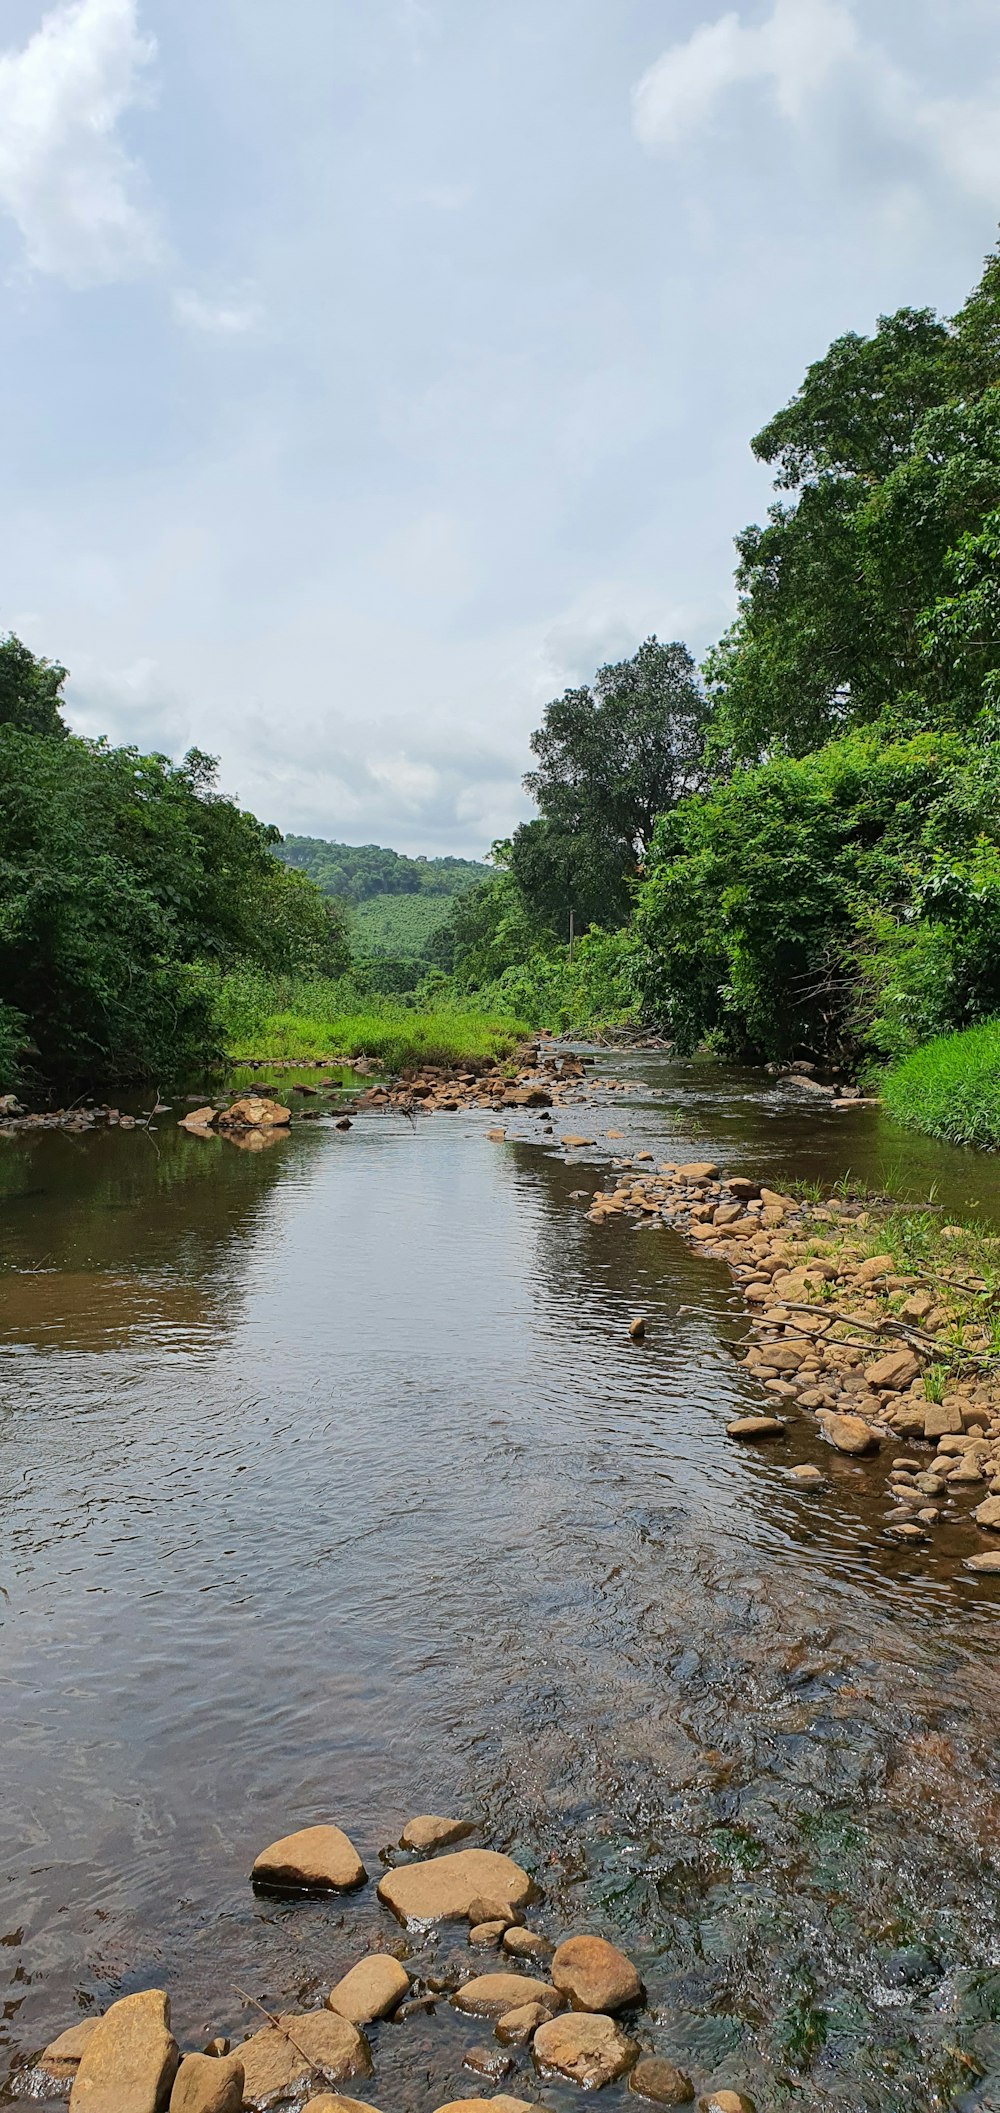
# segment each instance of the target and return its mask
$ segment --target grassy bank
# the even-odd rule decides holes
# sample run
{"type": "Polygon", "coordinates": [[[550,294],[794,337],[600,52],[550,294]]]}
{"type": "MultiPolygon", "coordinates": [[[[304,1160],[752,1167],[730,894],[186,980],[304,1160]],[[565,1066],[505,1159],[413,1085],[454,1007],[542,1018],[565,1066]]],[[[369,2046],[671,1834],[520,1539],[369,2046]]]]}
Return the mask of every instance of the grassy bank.
{"type": "Polygon", "coordinates": [[[1000,1148],[1000,1020],[992,1020],[968,1030],[936,1038],[892,1068],[880,1086],[887,1110],[898,1122],[950,1143],[988,1149],[1000,1148]]]}
{"type": "Polygon", "coordinates": [[[523,1031],[516,1021],[493,1018],[473,1008],[442,1006],[425,1011],[399,1001],[360,994],[350,980],[274,978],[242,974],[224,979],[219,1002],[220,1031],[227,1054],[234,1060],[326,1057],[331,1055],[368,1056],[390,1071],[419,1062],[450,1064],[500,1058],[511,1052],[523,1031]]]}

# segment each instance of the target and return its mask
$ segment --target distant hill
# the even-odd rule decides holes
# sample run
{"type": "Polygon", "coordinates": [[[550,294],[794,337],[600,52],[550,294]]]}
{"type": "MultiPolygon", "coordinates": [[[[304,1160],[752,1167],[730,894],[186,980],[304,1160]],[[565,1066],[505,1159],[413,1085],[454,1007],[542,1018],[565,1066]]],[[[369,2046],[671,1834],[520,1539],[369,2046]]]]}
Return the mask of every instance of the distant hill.
{"type": "Polygon", "coordinates": [[[291,835],[275,848],[275,857],[305,873],[327,894],[351,906],[354,940],[365,954],[415,961],[423,956],[432,934],[447,919],[454,897],[488,877],[491,870],[478,862],[449,856],[440,858],[410,857],[376,845],[352,846],[333,841],[291,835]]]}

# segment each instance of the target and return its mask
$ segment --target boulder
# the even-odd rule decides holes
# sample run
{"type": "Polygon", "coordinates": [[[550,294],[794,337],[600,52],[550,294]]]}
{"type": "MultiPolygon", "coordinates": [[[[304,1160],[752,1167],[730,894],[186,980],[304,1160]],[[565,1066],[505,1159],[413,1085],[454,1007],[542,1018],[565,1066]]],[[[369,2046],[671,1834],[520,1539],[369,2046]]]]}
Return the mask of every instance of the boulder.
{"type": "Polygon", "coordinates": [[[878,1434],[861,1418],[852,1414],[841,1414],[834,1412],[820,1412],[818,1422],[823,1435],[836,1450],[848,1455],[858,1455],[879,1450],[881,1440],[878,1434]]]}
{"type": "Polygon", "coordinates": [[[627,1956],[602,1937],[584,1934],[573,1937],[559,1946],[553,1956],[550,1969],[553,1985],[563,1995],[568,1997],[575,2011],[612,2012],[642,2000],[642,1984],[638,1972],[627,1956]]]}
{"type": "Polygon", "coordinates": [[[978,1525],[1000,1531],[1000,1495],[992,1495],[979,1504],[974,1515],[978,1525]]]}
{"type": "Polygon", "coordinates": [[[888,1353],[866,1368],[865,1377],[869,1386],[876,1390],[886,1389],[898,1391],[909,1387],[914,1379],[918,1378],[921,1369],[919,1361],[912,1351],[905,1347],[888,1353]]]}
{"type": "Polygon", "coordinates": [[[240,2113],[243,2104],[244,2070],[242,2061],[235,2054],[220,2058],[193,2052],[184,2057],[177,2072],[169,2102],[170,2113],[240,2113]]]}
{"type": "Polygon", "coordinates": [[[60,2079],[71,2077],[75,2074],[84,2050],[92,2034],[101,2020],[97,2017],[90,2017],[82,2020],[66,2030],[48,2045],[39,2057],[37,2065],[53,2078],[60,2079]]]}
{"type": "Polygon", "coordinates": [[[628,2039],[611,2016],[584,2012],[575,2012],[554,2018],[539,2028],[532,2043],[533,2058],[542,2072],[553,2072],[589,2089],[600,2088],[625,2073],[631,2065],[638,2051],[636,2043],[628,2039]]]}
{"type": "Polygon", "coordinates": [[[367,1875],[364,1865],[345,1833],[334,1825],[319,1825],[299,1830],[274,1842],[257,1857],[251,1873],[251,1883],[262,1887],[303,1891],[332,1892],[352,1889],[365,1882],[367,1875]]]}
{"type": "MultiPolygon", "coordinates": [[[[449,1918],[468,1917],[472,1901],[497,1900],[511,1908],[523,1905],[532,1895],[534,1885],[526,1872],[505,1854],[483,1849],[461,1850],[387,1871],[377,1886],[378,1897],[405,1923],[431,1923],[449,1918]]],[[[486,1915],[477,1915],[476,1920],[496,1919],[486,1915]]]]}
{"type": "Polygon", "coordinates": [[[974,1572],[982,1574],[1000,1574],[1000,1551],[991,1551],[969,1557],[965,1561],[965,1567],[974,1572]]]}
{"type": "Polygon", "coordinates": [[[784,1435],[786,1426],[780,1419],[765,1415],[748,1415],[735,1419],[727,1424],[727,1434],[735,1438],[746,1440],[759,1440],[775,1438],[784,1435]]]}
{"type": "Polygon", "coordinates": [[[149,1990],[126,1997],[110,2006],[87,2039],[72,2085],[69,2103],[73,2113],[161,2113],[167,2105],[181,2055],[170,2030],[170,2001],[163,1991],[149,1990]]]}
{"type": "Polygon", "coordinates": [[[421,1815],[407,1821],[400,1838],[400,1845],[405,1848],[427,1852],[447,1846],[468,1836],[473,1830],[474,1823],[466,1820],[446,1818],[438,1815],[421,1815]]]}
{"type": "Polygon", "coordinates": [[[254,2108],[265,2108],[282,2099],[297,2096],[311,2086],[314,2090],[371,2072],[370,2050],[362,2034],[347,2019],[325,2009],[299,2014],[282,2014],[274,2025],[268,2025],[248,2038],[237,2051],[244,2067],[244,2104],[254,2108]]]}
{"type": "Polygon", "coordinates": [[[550,2014],[561,2007],[561,1998],[555,1987],[545,1982],[511,1972],[500,1971],[474,1977],[457,1990],[453,1998],[455,2006],[469,2014],[498,2018],[513,2009],[535,2002],[542,2004],[550,2014]]]}
{"type": "Polygon", "coordinates": [[[250,1095],[236,1101],[226,1110],[219,1113],[216,1125],[221,1128],[272,1128],[288,1125],[291,1119],[290,1110],[279,1103],[260,1095],[250,1095]]]}
{"type": "Polygon", "coordinates": [[[676,1166],[674,1171],[678,1180],[696,1185],[710,1181],[718,1175],[719,1169],[716,1164],[708,1162],[690,1162],[676,1166]]]}
{"type": "Polygon", "coordinates": [[[495,2026],[495,2037],[504,2044],[525,2045],[532,2039],[536,2030],[549,2019],[552,2013],[544,2004],[534,2002],[520,2005],[502,2014],[495,2026]]]}
{"type": "Polygon", "coordinates": [[[212,1127],[215,1121],[216,1111],[213,1106],[204,1106],[193,1111],[179,1119],[178,1126],[190,1130],[204,1132],[212,1127]]]}
{"type": "Polygon", "coordinates": [[[694,2100],[695,2092],[690,2078],[666,2059],[653,2055],[641,2057],[628,2079],[630,2090],[657,2104],[674,2106],[687,2105],[694,2100]]]}
{"type": "Polygon", "coordinates": [[[408,1993],[410,1981],[407,1971],[397,1959],[387,1954],[373,1954],[359,1961],[332,1989],[326,2000],[326,2006],[358,2027],[390,2015],[408,1993]]]}
{"type": "Polygon", "coordinates": [[[482,2113],[482,2109],[488,2106],[492,2113],[538,2113],[537,2107],[507,2094],[498,2094],[489,2099],[478,2097],[452,2101],[436,2109],[436,2113],[482,2113]]]}

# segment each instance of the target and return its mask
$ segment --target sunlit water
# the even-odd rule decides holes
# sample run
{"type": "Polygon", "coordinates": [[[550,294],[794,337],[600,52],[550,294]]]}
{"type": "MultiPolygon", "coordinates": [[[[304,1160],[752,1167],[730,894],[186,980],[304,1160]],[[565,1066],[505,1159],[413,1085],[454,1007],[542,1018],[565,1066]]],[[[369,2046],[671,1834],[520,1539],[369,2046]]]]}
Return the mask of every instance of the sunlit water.
{"type": "MultiPolygon", "coordinates": [[[[725,1269],[694,1257],[667,1228],[588,1223],[579,1197],[611,1154],[650,1145],[660,1157],[708,1156],[777,1181],[844,1172],[1000,1217],[993,1163],[914,1143],[867,1111],[838,1117],[752,1076],[711,1074],[644,1056],[601,1066],[637,1087],[562,1113],[520,1116],[499,1145],[480,1115],[362,1116],[346,1134],[320,1120],[257,1152],[176,1131],[37,1136],[0,1144],[5,1273],[0,1325],[0,1592],[3,1733],[0,1827],[2,2061],[16,2082],[30,2055],[72,2018],[138,1986],[166,1985],[183,2044],[253,2027],[242,1991],[275,2009],[311,2005],[374,1938],[402,1935],[370,1889],[337,1904],[255,1900],[246,1879],[255,1852],[281,1832],[328,1817],[347,1827],[372,1872],[412,1811],[466,1811],[533,1870],[543,1891],[536,1923],[555,1937],[588,1926],[618,1937],[641,1965],[650,1998],[638,2035],[707,2083],[742,2083],[764,2108],[1000,2108],[1000,1760],[995,1669],[1000,1591],[962,1570],[970,1532],[955,1526],[915,1555],[884,1538],[881,1471],[828,1455],[804,1421],[783,1458],[821,1458],[830,1480],[819,1496],[794,1491],[775,1456],[750,1456],[726,1440],[725,1421],[758,1398],[731,1356],[745,1323],[725,1269]],[[560,1130],[595,1137],[593,1149],[561,1153],[560,1130]],[[634,1311],[649,1321],[642,1348],[626,1332],[634,1311]]],[[[376,2079],[361,2090],[388,2113],[501,2087],[557,2108],[580,2095],[537,2083],[523,2055],[506,2085],[481,2084],[461,2062],[491,2031],[440,2003],[434,2015],[372,2029],[376,2079]]],[[[455,1928],[411,1945],[414,1972],[433,1970],[464,1942],[455,1928]]]]}

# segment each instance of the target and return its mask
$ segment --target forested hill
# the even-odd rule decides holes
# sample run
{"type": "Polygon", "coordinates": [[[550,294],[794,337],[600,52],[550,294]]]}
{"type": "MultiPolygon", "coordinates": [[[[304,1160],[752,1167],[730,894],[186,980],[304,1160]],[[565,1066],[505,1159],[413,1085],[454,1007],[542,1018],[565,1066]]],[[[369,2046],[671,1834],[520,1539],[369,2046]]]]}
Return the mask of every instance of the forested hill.
{"type": "Polygon", "coordinates": [[[439,858],[409,857],[373,844],[359,846],[289,834],[274,850],[277,858],[309,876],[324,894],[355,905],[383,896],[420,895],[449,899],[487,877],[488,868],[473,861],[449,856],[439,858]]]}

